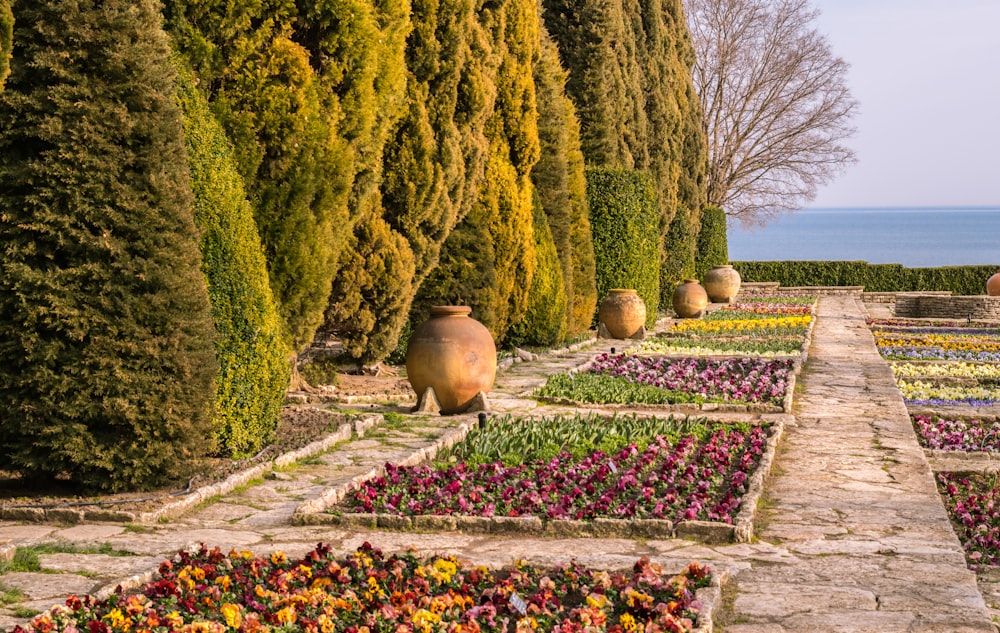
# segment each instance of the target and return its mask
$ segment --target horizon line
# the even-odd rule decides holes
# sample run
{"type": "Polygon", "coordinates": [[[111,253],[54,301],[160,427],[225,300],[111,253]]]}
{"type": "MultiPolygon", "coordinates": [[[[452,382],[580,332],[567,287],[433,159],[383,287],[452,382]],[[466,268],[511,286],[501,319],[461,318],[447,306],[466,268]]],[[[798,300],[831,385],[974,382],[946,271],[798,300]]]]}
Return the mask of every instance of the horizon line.
{"type": "Polygon", "coordinates": [[[800,210],[910,210],[996,210],[1000,209],[1000,204],[994,205],[957,205],[953,206],[943,205],[912,206],[898,205],[876,206],[837,206],[805,207],[800,210]]]}

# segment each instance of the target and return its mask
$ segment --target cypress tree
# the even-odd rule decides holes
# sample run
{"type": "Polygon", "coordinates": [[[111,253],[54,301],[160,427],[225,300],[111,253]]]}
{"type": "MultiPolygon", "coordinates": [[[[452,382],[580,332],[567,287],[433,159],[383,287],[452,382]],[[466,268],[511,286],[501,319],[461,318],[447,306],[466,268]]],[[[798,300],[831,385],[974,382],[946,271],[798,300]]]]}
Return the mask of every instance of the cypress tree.
{"type": "Polygon", "coordinates": [[[566,339],[568,304],[560,261],[546,215],[542,208],[540,198],[536,195],[534,201],[533,228],[536,265],[529,292],[527,308],[523,319],[511,325],[507,339],[508,345],[527,345],[551,346],[566,339]]]}
{"type": "Polygon", "coordinates": [[[729,259],[727,238],[726,215],[722,209],[714,206],[707,206],[704,210],[702,216],[701,229],[699,233],[697,242],[696,273],[699,279],[703,279],[707,271],[714,266],[727,264],[729,259]]]}
{"type": "Polygon", "coordinates": [[[422,312],[429,305],[464,298],[474,308],[474,312],[499,342],[503,340],[510,325],[523,317],[535,265],[532,229],[532,187],[529,174],[539,155],[537,116],[532,70],[538,55],[539,37],[537,6],[527,0],[505,0],[499,4],[482,6],[478,18],[492,46],[488,61],[496,92],[494,108],[486,124],[485,133],[489,143],[488,163],[477,201],[469,215],[456,227],[445,243],[446,253],[434,274],[435,285],[422,287],[417,301],[422,312]],[[492,245],[491,249],[481,248],[486,241],[492,245]],[[477,277],[469,278],[470,271],[477,271],[477,277]]]}
{"type": "Polygon", "coordinates": [[[201,232],[202,269],[207,283],[217,335],[215,355],[220,366],[216,381],[215,435],[219,452],[232,456],[245,457],[259,452],[274,437],[289,379],[288,348],[282,337],[281,320],[269,285],[265,259],[251,209],[234,159],[232,147],[219,123],[215,120],[203,95],[196,88],[190,71],[180,66],[178,86],[178,99],[184,115],[184,132],[194,197],[194,220],[201,232]]]}
{"type": "MultiPolygon", "coordinates": [[[[412,29],[406,44],[406,98],[407,110],[392,130],[384,151],[384,176],[381,187],[385,219],[394,230],[406,238],[414,258],[413,294],[426,284],[441,284],[428,278],[438,266],[443,245],[456,226],[473,209],[484,174],[489,144],[484,133],[486,122],[494,108],[495,92],[487,63],[490,56],[486,35],[477,20],[472,0],[412,0],[412,29]]],[[[426,311],[410,306],[411,321],[421,321],[427,316],[426,311]]]]}
{"type": "Polygon", "coordinates": [[[0,237],[5,245],[0,261],[0,461],[29,479],[63,477],[89,488],[119,490],[158,485],[187,473],[211,446],[214,361],[213,327],[193,219],[180,112],[174,99],[174,78],[157,5],[151,0],[110,0],[67,3],[56,0],[14,0],[15,27],[11,74],[0,99],[0,237]]]}
{"type": "Polygon", "coordinates": [[[0,89],[2,89],[6,78],[9,72],[9,61],[12,44],[13,28],[14,19],[10,4],[10,0],[0,0],[0,89]]]}
{"type": "Polygon", "coordinates": [[[341,272],[335,280],[332,295],[334,299],[327,310],[326,323],[336,325],[336,333],[342,337],[346,353],[364,364],[373,364],[382,361],[395,349],[407,317],[412,297],[412,281],[414,274],[414,257],[405,238],[396,232],[380,217],[374,214],[367,214],[356,226],[352,244],[345,250],[340,268],[341,272]]]}
{"type": "MultiPolygon", "coordinates": [[[[579,125],[572,102],[565,94],[567,75],[560,65],[557,48],[543,27],[541,31],[540,58],[535,70],[540,156],[538,163],[532,169],[531,178],[540,199],[559,259],[566,302],[565,328],[567,336],[577,336],[590,328],[597,300],[594,272],[594,256],[587,202],[583,155],[580,148],[579,125]]],[[[536,233],[536,248],[540,247],[536,233]]]]}

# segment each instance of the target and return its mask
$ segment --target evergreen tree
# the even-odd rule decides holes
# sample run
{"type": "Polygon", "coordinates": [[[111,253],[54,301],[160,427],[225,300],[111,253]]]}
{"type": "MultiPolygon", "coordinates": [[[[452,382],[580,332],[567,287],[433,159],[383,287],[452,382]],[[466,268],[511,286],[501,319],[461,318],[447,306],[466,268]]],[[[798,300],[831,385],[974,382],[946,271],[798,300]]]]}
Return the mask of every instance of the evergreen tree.
{"type": "Polygon", "coordinates": [[[538,13],[535,4],[526,0],[505,0],[497,4],[482,6],[478,18],[492,46],[488,62],[496,92],[494,108],[486,124],[485,133],[489,143],[489,158],[476,205],[470,213],[454,230],[445,243],[446,253],[434,274],[435,285],[425,285],[417,297],[421,313],[429,305],[465,298],[497,341],[502,341],[511,325],[522,318],[527,308],[527,299],[535,266],[532,229],[532,187],[529,175],[539,156],[539,148],[533,70],[539,47],[538,13]],[[481,248],[486,241],[492,245],[491,249],[481,248]]]}
{"type": "Polygon", "coordinates": [[[353,242],[344,252],[340,275],[335,279],[331,302],[326,318],[326,323],[335,325],[337,334],[342,337],[347,354],[365,364],[373,364],[383,360],[395,349],[407,317],[412,297],[412,280],[414,276],[414,258],[407,241],[376,214],[367,214],[356,227],[353,242]]]}
{"type": "Polygon", "coordinates": [[[9,61],[12,42],[14,17],[10,5],[10,0],[0,0],[0,89],[2,89],[6,78],[9,72],[9,61]]]}
{"type": "Polygon", "coordinates": [[[703,210],[701,228],[697,241],[696,274],[699,279],[703,279],[708,270],[714,266],[727,264],[729,260],[727,236],[726,214],[722,209],[712,206],[708,206],[703,210]]]}
{"type": "Polygon", "coordinates": [[[211,409],[215,373],[213,327],[193,219],[180,112],[175,101],[168,45],[154,0],[111,0],[71,3],[54,0],[14,0],[16,18],[11,73],[0,99],[0,238],[5,246],[0,259],[0,462],[30,479],[64,477],[90,488],[121,490],[162,484],[190,471],[199,457],[212,447],[211,409]]]}
{"type": "MultiPolygon", "coordinates": [[[[580,148],[579,125],[572,102],[565,94],[567,75],[560,65],[557,48],[545,30],[541,29],[541,47],[539,61],[535,69],[535,80],[540,148],[540,159],[531,171],[531,179],[539,196],[559,259],[566,301],[565,330],[568,336],[579,336],[591,326],[597,300],[594,272],[594,256],[586,194],[586,185],[582,152],[580,148]]],[[[536,249],[540,245],[536,233],[536,249]]]]}
{"type": "Polygon", "coordinates": [[[219,452],[233,456],[246,457],[260,451],[274,437],[289,379],[288,348],[282,337],[281,322],[269,284],[265,259],[250,205],[246,199],[243,184],[234,160],[233,149],[220,125],[214,118],[204,97],[196,88],[190,71],[179,66],[178,99],[184,115],[184,132],[194,197],[194,220],[201,232],[202,269],[207,283],[217,335],[216,350],[219,372],[216,379],[215,434],[219,452]]]}
{"type": "Polygon", "coordinates": [[[563,280],[563,273],[557,251],[545,212],[542,208],[540,198],[536,194],[533,217],[534,251],[536,259],[536,267],[530,287],[526,312],[523,319],[511,325],[507,339],[508,344],[517,346],[525,345],[551,346],[565,340],[567,327],[568,303],[563,280]]]}

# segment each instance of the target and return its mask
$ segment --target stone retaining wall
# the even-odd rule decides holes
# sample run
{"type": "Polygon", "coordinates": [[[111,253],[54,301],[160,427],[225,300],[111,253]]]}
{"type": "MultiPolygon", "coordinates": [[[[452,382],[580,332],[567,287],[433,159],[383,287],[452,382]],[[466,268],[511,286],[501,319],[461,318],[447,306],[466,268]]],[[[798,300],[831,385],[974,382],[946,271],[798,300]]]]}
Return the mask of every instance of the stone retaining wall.
{"type": "Polygon", "coordinates": [[[935,294],[919,294],[901,293],[896,296],[896,303],[895,313],[897,317],[953,319],[991,320],[1000,320],[1000,297],[984,296],[943,296],[935,294]]]}
{"type": "Polygon", "coordinates": [[[777,282],[746,282],[741,284],[738,297],[783,296],[807,295],[840,296],[861,296],[864,286],[809,286],[787,287],[782,286],[777,282]]]}

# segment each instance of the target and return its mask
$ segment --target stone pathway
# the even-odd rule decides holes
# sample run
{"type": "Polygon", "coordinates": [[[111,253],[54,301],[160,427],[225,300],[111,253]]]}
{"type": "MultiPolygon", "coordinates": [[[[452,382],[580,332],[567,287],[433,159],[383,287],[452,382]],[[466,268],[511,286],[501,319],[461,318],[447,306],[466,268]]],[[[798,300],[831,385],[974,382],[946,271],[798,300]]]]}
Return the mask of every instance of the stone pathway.
{"type": "MultiPolygon", "coordinates": [[[[70,526],[0,523],[0,561],[18,545],[61,542],[60,550],[91,548],[84,552],[43,554],[38,558],[44,573],[27,572],[0,574],[0,631],[24,621],[29,610],[44,610],[68,594],[107,591],[125,577],[148,578],[160,561],[196,544],[252,550],[261,554],[281,549],[290,555],[302,554],[321,541],[346,554],[367,540],[387,552],[412,548],[421,553],[450,553],[477,563],[501,565],[522,557],[538,564],[564,563],[571,558],[603,568],[627,567],[645,555],[669,569],[697,560],[730,577],[726,610],[718,617],[716,630],[734,633],[905,631],[946,632],[995,631],[972,572],[968,572],[888,369],[876,353],[859,305],[851,298],[823,298],[796,410],[797,423],[784,414],[785,436],[754,543],[713,546],[682,540],[556,539],[439,533],[368,531],[324,526],[296,527],[289,523],[297,505],[382,463],[401,459],[475,416],[407,416],[403,422],[390,421],[327,452],[212,501],[168,522],[147,526],[95,524],[70,526]]],[[[525,399],[522,394],[544,381],[548,374],[579,366],[598,352],[625,345],[624,341],[600,341],[585,349],[515,365],[500,375],[490,399],[494,413],[548,414],[564,410],[525,399]]]]}

